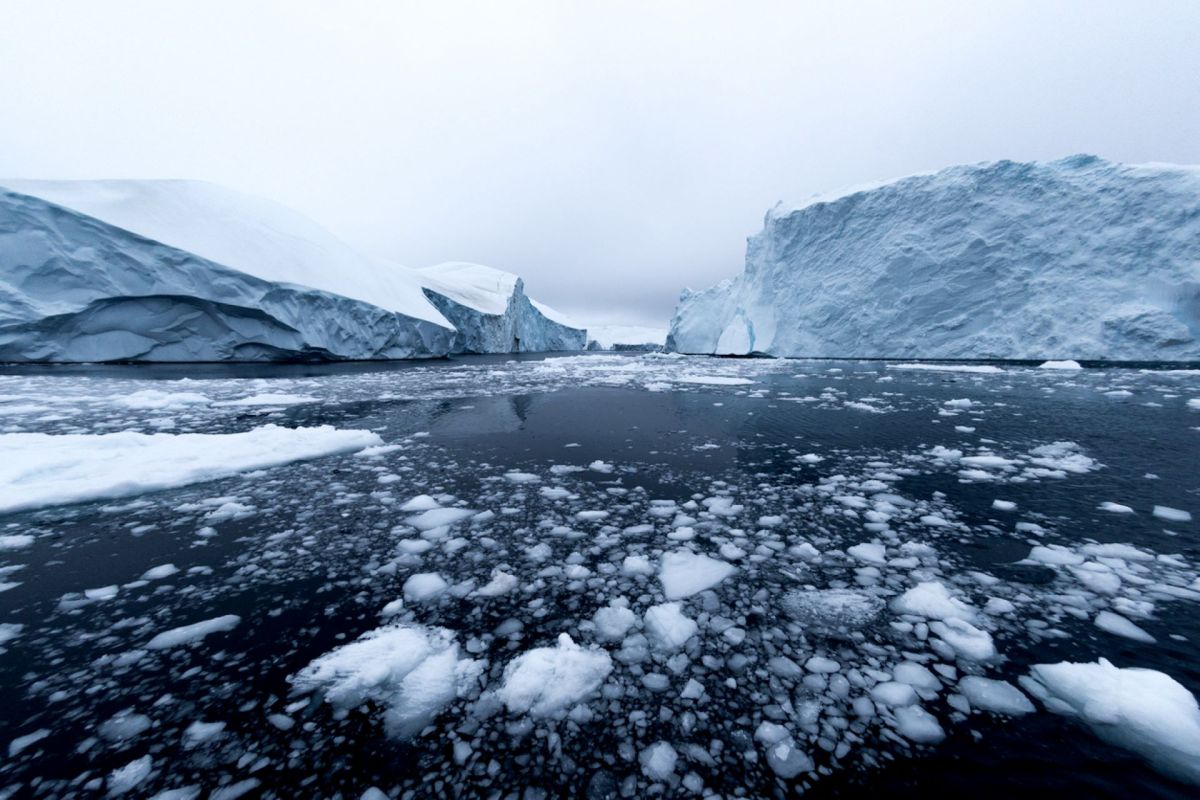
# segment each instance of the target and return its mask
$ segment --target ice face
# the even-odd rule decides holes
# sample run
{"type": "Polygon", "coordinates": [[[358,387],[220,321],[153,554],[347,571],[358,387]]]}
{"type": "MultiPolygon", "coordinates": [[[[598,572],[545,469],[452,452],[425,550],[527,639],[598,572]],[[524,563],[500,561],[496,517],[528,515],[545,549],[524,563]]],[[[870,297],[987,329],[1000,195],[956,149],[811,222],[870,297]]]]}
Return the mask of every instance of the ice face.
{"type": "Polygon", "coordinates": [[[1078,364],[1064,359],[1190,360],[1200,357],[1200,322],[1194,300],[1194,265],[1200,257],[1200,221],[1191,212],[1200,193],[1200,172],[1186,167],[1120,165],[1090,156],[1045,163],[1000,162],[955,167],[792,209],[778,207],[767,214],[763,231],[749,240],[744,274],[700,292],[684,290],[671,324],[668,349],[686,353],[793,356],[927,358],[1059,358],[1044,366],[1070,369],[1078,364]]]}

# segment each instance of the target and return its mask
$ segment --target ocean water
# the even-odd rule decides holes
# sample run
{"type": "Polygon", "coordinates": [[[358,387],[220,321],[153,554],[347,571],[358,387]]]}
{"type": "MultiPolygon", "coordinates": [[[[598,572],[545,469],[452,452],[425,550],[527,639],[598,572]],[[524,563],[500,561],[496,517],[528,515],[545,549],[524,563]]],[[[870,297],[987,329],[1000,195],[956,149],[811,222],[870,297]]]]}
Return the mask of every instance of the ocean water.
{"type": "MultiPolygon", "coordinates": [[[[430,364],[254,367],[105,367],[10,369],[0,376],[0,433],[82,434],[79,461],[101,477],[95,500],[14,510],[0,517],[0,630],[1,730],[0,797],[92,797],[123,789],[130,798],[181,789],[177,797],[359,797],[372,786],[393,797],[857,797],[868,793],[969,792],[975,796],[1192,797],[1197,789],[1144,754],[1110,744],[1080,719],[1049,712],[1021,681],[1035,664],[1097,661],[1163,671],[1192,692],[1200,691],[1199,523],[1155,506],[1200,515],[1200,388],[1200,372],[1151,366],[1057,371],[1004,363],[976,372],[872,362],[751,360],[591,354],[551,358],[464,358],[430,364]],[[386,446],[367,453],[331,455],[149,492],[136,469],[111,481],[93,443],[115,431],[222,436],[269,425],[375,431],[386,446]],[[980,655],[895,604],[909,588],[932,581],[957,598],[992,649],[980,655]],[[1029,713],[1009,715],[963,704],[958,682],[969,674],[1007,682],[1028,695],[1029,713]],[[679,552],[703,556],[682,570],[702,587],[676,600],[684,622],[663,633],[646,612],[667,602],[661,570],[679,552]],[[544,707],[521,705],[506,688],[531,651],[555,665],[534,682],[544,707]],[[879,699],[901,664],[923,665],[933,680],[893,707],[879,699]],[[445,628],[453,654],[411,679],[412,645],[445,628]],[[363,656],[343,648],[379,628],[412,632],[408,648],[363,656]],[[162,632],[234,614],[237,623],[175,647],[150,646],[162,632]],[[330,653],[345,653],[341,682],[303,679],[306,667],[330,653]],[[445,582],[435,597],[403,599],[409,577],[432,572],[445,582]],[[1154,641],[1116,635],[1095,624],[1102,612],[1121,615],[1154,641]],[[415,520],[425,508],[465,510],[448,528],[415,520]],[[627,629],[606,637],[595,613],[617,607],[627,629]],[[590,658],[591,673],[555,646],[564,633],[590,658]]],[[[22,475],[39,488],[54,476],[22,475]]]]}

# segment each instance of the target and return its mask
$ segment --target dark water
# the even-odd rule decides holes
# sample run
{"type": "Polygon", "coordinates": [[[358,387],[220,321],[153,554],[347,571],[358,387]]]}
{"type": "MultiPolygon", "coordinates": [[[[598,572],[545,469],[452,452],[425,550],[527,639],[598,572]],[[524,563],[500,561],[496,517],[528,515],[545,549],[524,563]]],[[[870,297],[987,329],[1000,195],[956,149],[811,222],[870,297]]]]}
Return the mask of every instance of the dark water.
{"type": "Polygon", "coordinates": [[[1178,560],[1146,579],[1183,586],[1200,562],[1196,521],[1167,522],[1149,513],[1156,504],[1200,513],[1200,414],[1185,402],[1200,395],[1200,375],[1126,369],[1057,373],[1012,366],[997,374],[894,370],[878,364],[631,358],[479,359],[391,369],[297,367],[225,371],[173,367],[9,372],[0,392],[31,408],[3,416],[9,430],[95,433],[113,430],[235,432],[265,424],[370,429],[401,448],[372,459],[344,454],[142,495],[0,516],[0,534],[33,534],[33,545],[0,554],[16,586],[0,593],[0,621],[25,626],[0,655],[1,721],[9,740],[43,729],[49,734],[0,763],[3,796],[80,797],[104,795],[111,772],[149,754],[151,772],[127,797],[192,786],[196,797],[237,786],[246,796],[357,797],[372,785],[393,796],[838,796],[940,792],[978,796],[1193,797],[1196,790],[1099,738],[1081,722],[1042,710],[1015,718],[981,711],[958,715],[944,702],[954,683],[923,703],[944,728],[945,741],[925,746],[899,737],[884,715],[866,723],[832,707],[824,694],[764,668],[771,656],[831,655],[845,665],[884,667],[908,653],[939,661],[885,615],[864,630],[827,637],[805,629],[781,611],[781,597],[799,587],[857,587],[886,599],[925,575],[939,577],[980,607],[990,595],[1016,600],[1016,614],[988,621],[999,656],[983,664],[960,660],[956,669],[1014,682],[1036,663],[1097,660],[1162,670],[1193,692],[1200,690],[1200,626],[1192,599],[1159,597],[1137,624],[1157,639],[1151,645],[1105,633],[1090,621],[1112,598],[1082,593],[1065,569],[1014,566],[1038,543],[1124,542],[1178,560]],[[621,574],[622,558],[690,547],[710,555],[730,540],[750,554],[710,593],[683,600],[684,613],[705,623],[673,663],[664,652],[627,665],[618,659],[602,690],[585,698],[591,720],[481,710],[513,658],[566,632],[585,647],[597,641],[586,621],[614,597],[626,597],[638,615],[663,598],[657,578],[621,574]],[[314,659],[383,624],[379,614],[413,572],[438,572],[451,584],[485,583],[498,565],[519,578],[522,589],[493,599],[447,594],[435,603],[407,603],[399,620],[454,630],[471,657],[487,661],[478,687],[448,704],[421,735],[404,742],[385,736],[381,708],[371,705],[341,715],[317,693],[295,691],[289,679],[314,659]],[[877,537],[830,497],[872,497],[871,479],[910,503],[889,520],[889,559],[904,541],[930,545],[919,566],[888,564],[869,576],[842,549],[877,537]],[[497,516],[450,532],[466,541],[397,560],[397,542],[418,538],[398,505],[419,494],[446,495],[497,516]],[[148,389],[235,398],[269,391],[313,396],[317,401],[266,409],[200,405],[149,409],[121,408],[110,398],[148,389]],[[791,729],[817,770],[786,780],[770,768],[754,732],[765,718],[791,729]],[[972,453],[981,446],[1018,464],[993,480],[971,482],[927,454],[936,445],[972,453]],[[234,613],[242,623],[193,645],[147,652],[145,642],[163,629],[234,613]],[[1034,447],[1070,441],[1097,466],[1059,476],[1026,477],[1034,447]],[[638,753],[661,740],[679,753],[671,778],[653,781],[641,768],[638,753]],[[651,500],[671,500],[696,520],[691,541],[668,540],[673,518],[650,516],[651,500]],[[745,508],[731,518],[685,510],[685,502],[729,495],[745,508]],[[208,525],[209,498],[237,498],[252,514],[208,525]],[[183,732],[197,720],[226,723],[219,738],[189,748],[183,732]],[[103,723],[123,714],[145,715],[145,729],[124,738],[103,723]],[[736,645],[708,625],[712,618],[732,619],[747,635],[736,645]],[[180,572],[129,588],[144,571],[168,562],[180,572]],[[680,374],[753,380],[731,385],[677,382],[680,374]],[[806,541],[825,554],[814,562],[795,557],[790,548],[806,541]],[[613,468],[555,474],[551,464],[586,466],[598,460],[613,468]],[[690,676],[708,690],[699,701],[679,697],[690,676]],[[921,525],[922,514],[939,514],[955,523],[948,529],[921,525]],[[83,590],[121,586],[112,599],[88,600],[83,590]],[[580,522],[573,514],[582,509],[610,512],[602,522],[580,522]],[[1133,506],[1132,516],[1097,510],[1104,500],[1133,506]],[[645,688],[646,673],[667,675],[666,691],[645,688]],[[1001,580],[985,592],[971,575],[980,571],[1001,580]],[[781,526],[756,532],[758,517],[783,517],[781,526]],[[1071,592],[1086,610],[1072,616],[1061,596],[1071,592]],[[536,473],[539,483],[512,483],[509,472],[536,473]],[[573,497],[553,500],[538,491],[563,486],[573,497]],[[1016,513],[991,508],[997,498],[1016,502],[1016,513]],[[959,398],[971,398],[971,408],[945,416],[959,398]],[[538,562],[526,554],[539,543],[551,552],[538,562]],[[805,701],[822,707],[807,729],[805,701]]]}

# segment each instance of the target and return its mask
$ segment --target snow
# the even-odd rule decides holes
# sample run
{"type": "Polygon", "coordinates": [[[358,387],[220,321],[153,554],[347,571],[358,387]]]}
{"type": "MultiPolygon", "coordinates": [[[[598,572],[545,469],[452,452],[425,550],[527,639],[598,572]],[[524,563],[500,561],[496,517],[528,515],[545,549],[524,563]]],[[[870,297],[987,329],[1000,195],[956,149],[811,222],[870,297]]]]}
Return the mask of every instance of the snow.
{"type": "Polygon", "coordinates": [[[559,634],[556,646],[535,648],[522,654],[505,666],[502,686],[496,691],[499,698],[513,713],[527,713],[541,717],[553,715],[584,700],[596,690],[612,670],[612,661],[608,654],[600,649],[578,647],[567,633],[559,634]]]}
{"type": "Polygon", "coordinates": [[[166,433],[145,434],[131,431],[99,434],[0,433],[0,511],[6,512],[100,499],[125,497],[230,476],[242,472],[354,451],[382,442],[376,434],[365,430],[339,430],[332,427],[289,428],[267,425],[243,432],[226,434],[166,433]]]}
{"type": "Polygon", "coordinates": [[[1191,692],[1164,672],[1137,668],[1119,668],[1103,658],[1094,663],[1037,664],[1031,668],[1026,688],[1036,692],[1052,712],[1079,716],[1101,739],[1139,754],[1161,771],[1183,781],[1200,785],[1200,708],[1191,692]]]}
{"type": "Polygon", "coordinates": [[[482,662],[460,657],[454,633],[448,629],[396,623],[369,631],[358,638],[315,659],[291,678],[293,685],[302,692],[323,691],[326,701],[343,711],[356,708],[370,701],[387,706],[385,724],[390,735],[400,738],[413,737],[448,705],[475,685],[483,666],[482,662]]]}
{"type": "Polygon", "coordinates": [[[757,353],[788,357],[976,358],[1155,360],[1191,360],[1200,357],[1196,311],[1188,298],[1200,252],[1200,219],[1190,213],[1200,189],[1200,171],[1184,167],[1122,165],[1091,156],[1075,156],[1057,161],[1025,163],[1007,161],[950,167],[937,173],[913,176],[825,202],[771,210],[760,233],[749,240],[744,273],[703,291],[684,290],[672,320],[667,348],[683,353],[738,355],[757,353]]]}
{"type": "Polygon", "coordinates": [[[232,631],[241,621],[241,616],[229,614],[164,631],[154,636],[146,645],[149,649],[156,650],[166,649],[197,642],[214,633],[232,631]]]}
{"type": "Polygon", "coordinates": [[[676,600],[688,597],[715,586],[737,570],[729,563],[685,550],[666,553],[662,558],[659,574],[659,578],[665,597],[669,600],[676,600]]]}

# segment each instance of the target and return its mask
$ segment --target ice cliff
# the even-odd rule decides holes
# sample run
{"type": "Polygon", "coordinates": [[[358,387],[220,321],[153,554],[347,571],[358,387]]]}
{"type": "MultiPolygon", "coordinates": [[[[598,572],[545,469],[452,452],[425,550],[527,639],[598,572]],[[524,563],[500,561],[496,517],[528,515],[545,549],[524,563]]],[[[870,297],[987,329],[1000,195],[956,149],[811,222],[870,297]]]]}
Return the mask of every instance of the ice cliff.
{"type": "Polygon", "coordinates": [[[452,352],[500,352],[583,348],[584,332],[563,324],[524,295],[522,281],[506,272],[478,267],[497,276],[491,288],[464,283],[465,276],[410,269],[363,255],[300,214],[273,203],[207,183],[188,181],[0,181],[0,361],[148,361],[419,358],[443,356],[452,352]],[[439,311],[444,291],[460,299],[453,322],[439,311]],[[510,335],[479,336],[482,328],[502,329],[510,335]]]}
{"type": "Polygon", "coordinates": [[[1090,155],[1043,163],[998,162],[953,167],[768,212],[762,232],[749,239],[744,272],[705,291],[684,291],[671,324],[668,348],[687,353],[734,354],[760,353],[778,356],[1168,360],[1200,360],[1200,167],[1116,164],[1090,155]]]}

